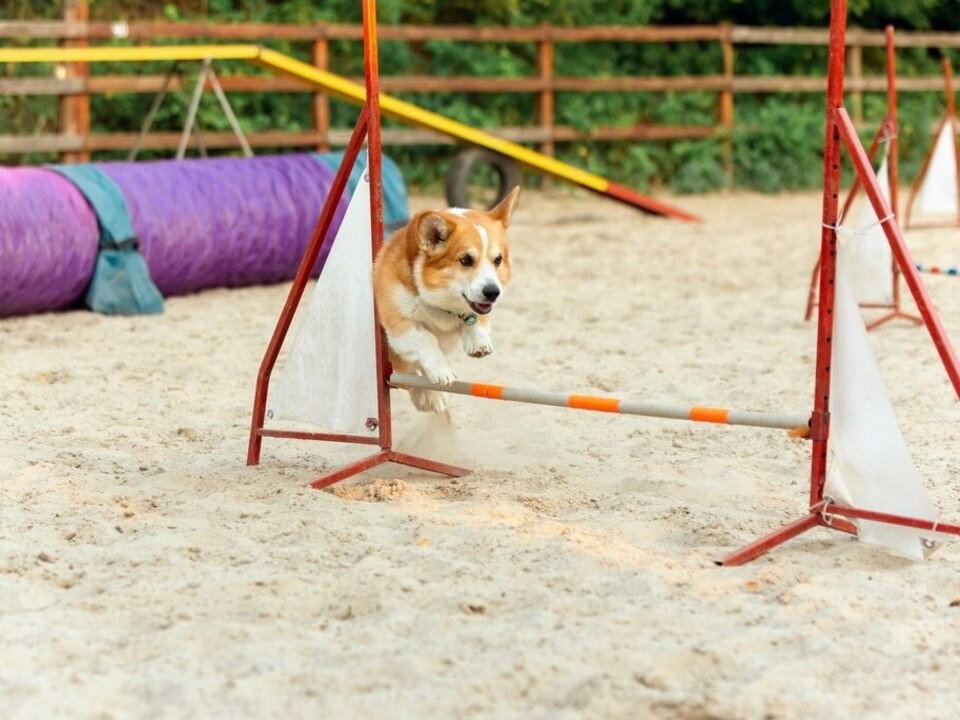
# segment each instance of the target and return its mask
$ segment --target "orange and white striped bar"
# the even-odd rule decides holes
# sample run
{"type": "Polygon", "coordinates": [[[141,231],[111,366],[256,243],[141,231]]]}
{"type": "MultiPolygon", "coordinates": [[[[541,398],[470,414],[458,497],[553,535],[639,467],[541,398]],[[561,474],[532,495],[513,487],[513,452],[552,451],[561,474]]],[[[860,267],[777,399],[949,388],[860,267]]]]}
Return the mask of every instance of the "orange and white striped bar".
{"type": "Polygon", "coordinates": [[[447,386],[437,385],[420,376],[402,373],[392,373],[389,382],[393,387],[426,389],[484,398],[602,412],[635,415],[689,421],[801,431],[806,430],[809,424],[809,416],[797,414],[782,414],[732,410],[723,408],[700,406],[678,406],[654,402],[627,400],[598,396],[557,393],[534,390],[511,388],[497,385],[456,381],[447,386]]]}
{"type": "Polygon", "coordinates": [[[920,273],[937,274],[951,276],[960,276],[960,268],[956,267],[944,267],[933,265],[928,265],[916,264],[916,268],[920,273]]]}

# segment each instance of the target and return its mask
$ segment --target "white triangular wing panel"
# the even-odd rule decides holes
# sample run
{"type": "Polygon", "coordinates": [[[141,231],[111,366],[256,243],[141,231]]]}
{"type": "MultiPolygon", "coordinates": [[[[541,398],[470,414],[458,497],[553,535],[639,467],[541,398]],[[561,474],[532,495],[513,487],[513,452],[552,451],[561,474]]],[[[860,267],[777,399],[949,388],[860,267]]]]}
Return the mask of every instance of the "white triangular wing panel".
{"type": "MultiPolygon", "coordinates": [[[[929,499],[900,430],[879,367],[873,354],[867,332],[847,275],[845,249],[840,249],[837,265],[834,331],[832,344],[830,413],[831,417],[830,443],[831,467],[825,488],[826,494],[853,507],[935,521],[939,515],[929,499]]],[[[862,520],[857,522],[860,540],[884,547],[896,554],[919,560],[924,557],[924,538],[934,536],[921,530],[862,520]]]]}
{"type": "Polygon", "coordinates": [[[268,391],[268,416],[277,419],[309,422],[327,431],[371,435],[373,431],[367,427],[367,419],[378,417],[374,306],[372,290],[372,259],[369,178],[366,171],[354,191],[324,268],[319,277],[291,346],[285,363],[275,371],[268,391]]]}
{"type": "Polygon", "coordinates": [[[917,216],[930,215],[949,215],[956,216],[960,210],[958,206],[958,194],[957,171],[955,143],[955,130],[952,122],[946,121],[943,125],[936,139],[931,159],[919,190],[915,211],[917,216]]]}
{"type": "MultiPolygon", "coordinates": [[[[855,233],[841,238],[845,248],[845,255],[855,298],[861,303],[890,304],[893,300],[892,269],[892,252],[882,226],[873,207],[865,196],[854,226],[855,233]]],[[[890,197],[890,188],[886,153],[877,174],[883,196],[889,201],[890,197]]]]}

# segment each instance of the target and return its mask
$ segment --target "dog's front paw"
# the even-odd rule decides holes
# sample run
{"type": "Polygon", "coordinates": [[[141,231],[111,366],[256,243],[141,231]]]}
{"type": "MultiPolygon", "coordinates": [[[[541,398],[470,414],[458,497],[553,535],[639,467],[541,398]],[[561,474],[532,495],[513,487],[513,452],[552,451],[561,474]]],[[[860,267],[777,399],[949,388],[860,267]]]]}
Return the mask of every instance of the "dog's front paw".
{"type": "Polygon", "coordinates": [[[455,374],[452,368],[448,363],[444,362],[422,367],[424,373],[428,380],[432,383],[440,385],[447,386],[454,382],[456,378],[455,374]]]}
{"type": "Polygon", "coordinates": [[[463,348],[467,355],[476,358],[481,358],[493,353],[493,345],[490,336],[484,332],[477,332],[463,336],[463,348]]]}
{"type": "Polygon", "coordinates": [[[447,405],[446,393],[432,390],[428,390],[417,388],[410,388],[409,392],[411,400],[415,407],[420,411],[441,413],[446,411],[447,405]]]}

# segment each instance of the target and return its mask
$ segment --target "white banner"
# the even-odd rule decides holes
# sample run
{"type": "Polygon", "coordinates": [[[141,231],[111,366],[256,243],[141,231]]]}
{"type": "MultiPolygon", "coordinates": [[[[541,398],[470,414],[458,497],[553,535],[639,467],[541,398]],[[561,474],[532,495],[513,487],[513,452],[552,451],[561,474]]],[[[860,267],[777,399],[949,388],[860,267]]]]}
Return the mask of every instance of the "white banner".
{"type": "MultiPolygon", "coordinates": [[[[892,252],[881,223],[865,192],[862,191],[863,201],[853,233],[845,237],[841,234],[854,295],[859,303],[871,303],[890,304],[893,300],[893,289],[892,252]]],[[[877,175],[883,196],[889,201],[891,196],[886,151],[877,175]]]]}
{"type": "MultiPolygon", "coordinates": [[[[827,495],[853,507],[934,521],[940,516],[929,499],[902,435],[847,274],[845,249],[840,249],[837,265],[834,331],[832,343],[830,414],[830,467],[825,490],[827,495]]],[[[860,541],[882,546],[897,554],[918,560],[924,558],[926,549],[922,538],[936,537],[925,531],[881,523],[857,520],[860,541]]]]}
{"type": "Polygon", "coordinates": [[[948,120],[943,125],[936,141],[930,162],[920,188],[914,212],[916,216],[931,215],[944,215],[957,216],[960,211],[958,207],[958,192],[955,131],[953,123],[948,120]]]}
{"type": "Polygon", "coordinates": [[[369,175],[365,171],[353,194],[332,248],[309,302],[285,363],[275,371],[268,392],[269,417],[309,422],[327,431],[372,435],[374,431],[367,427],[367,418],[378,418],[374,307],[372,287],[372,260],[369,175]]]}

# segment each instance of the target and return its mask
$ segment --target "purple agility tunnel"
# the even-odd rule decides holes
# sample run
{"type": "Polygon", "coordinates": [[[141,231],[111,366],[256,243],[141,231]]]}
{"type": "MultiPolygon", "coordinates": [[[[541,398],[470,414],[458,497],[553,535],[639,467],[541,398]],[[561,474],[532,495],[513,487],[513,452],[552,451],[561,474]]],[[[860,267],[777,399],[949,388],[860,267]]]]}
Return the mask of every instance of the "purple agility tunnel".
{"type": "MultiPolygon", "coordinates": [[[[224,158],[134,163],[97,163],[97,167],[119,186],[151,278],[164,296],[184,294],[212,287],[229,287],[279,282],[293,278],[332,183],[335,172],[311,155],[285,155],[250,158],[224,158]]],[[[0,168],[0,317],[68,308],[79,304],[90,281],[98,249],[99,230],[95,213],[75,186],[56,172],[35,168],[0,168]]],[[[333,227],[338,227],[348,202],[341,199],[333,227]]]]}
{"type": "Polygon", "coordinates": [[[37,168],[0,168],[0,317],[64,308],[74,304],[82,297],[90,281],[98,249],[98,225],[96,216],[84,197],[73,184],[57,173],[37,168]]]}
{"type": "MultiPolygon", "coordinates": [[[[155,284],[164,296],[183,294],[218,286],[230,287],[279,282],[293,278],[335,176],[325,165],[305,154],[253,158],[199,159],[150,163],[104,163],[97,166],[122,189],[137,238],[155,284]]],[[[333,226],[338,228],[346,206],[346,198],[342,200],[333,226]]]]}

